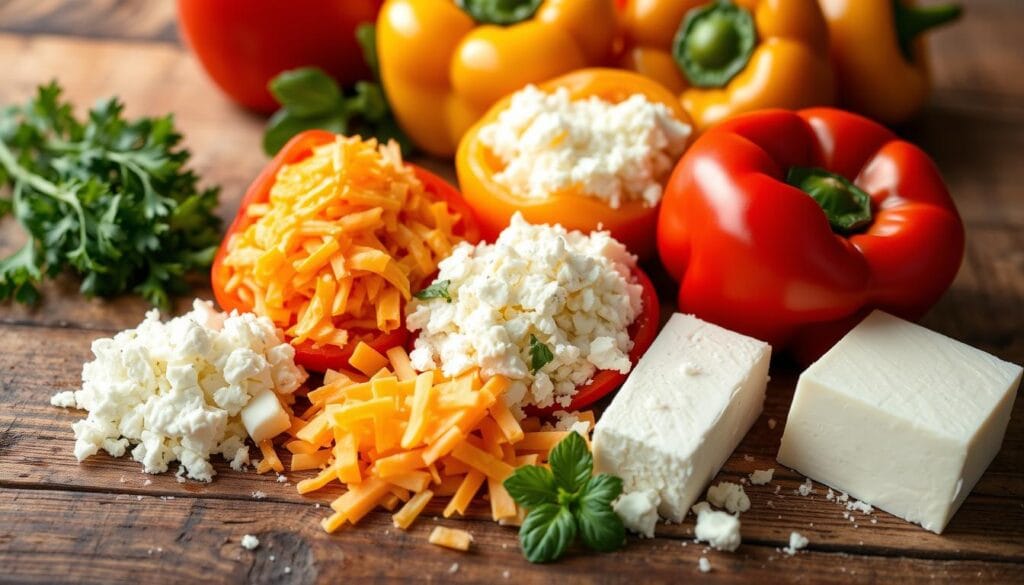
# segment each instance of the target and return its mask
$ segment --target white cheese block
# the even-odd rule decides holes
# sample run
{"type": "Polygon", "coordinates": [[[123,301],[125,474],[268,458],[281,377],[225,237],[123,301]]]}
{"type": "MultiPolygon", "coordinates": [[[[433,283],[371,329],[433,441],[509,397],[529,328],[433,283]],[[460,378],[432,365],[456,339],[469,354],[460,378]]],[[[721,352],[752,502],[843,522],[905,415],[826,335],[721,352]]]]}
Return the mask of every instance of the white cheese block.
{"type": "Polygon", "coordinates": [[[800,376],[784,433],[777,461],[816,480],[937,533],[941,533],[1000,448],[1022,373],[1022,368],[947,337],[876,310],[800,376]]]}
{"type": "Polygon", "coordinates": [[[768,376],[771,347],[763,342],[720,328],[689,315],[675,314],[671,318],[595,426],[593,441],[596,470],[622,477],[625,491],[655,490],[660,498],[659,514],[671,521],[680,522],[749,429],[762,410],[768,376]]]}
{"type": "Polygon", "coordinates": [[[242,409],[240,414],[244,427],[254,442],[258,443],[266,439],[273,437],[286,430],[291,426],[290,418],[273,392],[269,390],[263,390],[254,396],[250,400],[242,409]]]}

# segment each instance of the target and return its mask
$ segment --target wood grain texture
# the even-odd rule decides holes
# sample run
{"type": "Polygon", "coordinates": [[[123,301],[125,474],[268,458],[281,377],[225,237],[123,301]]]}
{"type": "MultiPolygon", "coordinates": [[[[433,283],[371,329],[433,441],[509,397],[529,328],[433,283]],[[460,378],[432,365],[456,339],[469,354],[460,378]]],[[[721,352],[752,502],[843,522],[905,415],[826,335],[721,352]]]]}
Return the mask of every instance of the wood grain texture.
{"type": "MultiPolygon", "coordinates": [[[[314,506],[339,492],[298,496],[293,483],[310,473],[288,474],[290,483],[278,483],[273,475],[234,472],[219,460],[214,483],[177,482],[172,474],[147,476],[132,459],[97,455],[80,464],[73,458],[71,425],[82,413],[50,407],[47,399],[56,391],[76,388],[93,339],[139,323],[148,307],[136,297],[83,301],[72,278],[63,278],[45,287],[46,301],[35,309],[0,304],[0,583],[244,582],[313,583],[363,577],[373,581],[568,582],[675,582],[704,579],[710,582],[823,583],[957,582],[1024,583],[1024,401],[1018,398],[1002,450],[943,535],[935,535],[882,512],[846,519],[843,508],[825,499],[822,485],[806,498],[794,493],[804,478],[774,462],[797,372],[791,364],[776,363],[764,413],[716,479],[738,481],[756,469],[776,468],[775,480],[767,486],[746,486],[753,508],[742,516],[744,544],[736,554],[709,552],[692,542],[693,521],[659,528],[656,540],[631,539],[625,551],[611,555],[575,555],[553,566],[532,566],[521,559],[513,530],[493,525],[485,505],[477,501],[465,519],[441,522],[470,529],[476,537],[473,553],[461,555],[425,544],[441,506],[433,505],[408,534],[392,529],[388,515],[374,512],[359,527],[326,536],[315,522],[327,512],[314,506]],[[790,558],[778,552],[794,529],[811,539],[809,550],[790,558]],[[243,550],[238,541],[246,533],[256,534],[263,544],[254,552],[243,550]],[[712,561],[713,573],[701,575],[695,565],[703,553],[712,561]],[[266,500],[253,499],[256,489],[267,494],[266,500]]],[[[898,131],[934,155],[964,216],[968,235],[965,263],[953,287],[923,321],[927,326],[1015,362],[1024,363],[1024,169],[1018,160],[1024,147],[1024,66],[1018,50],[1024,4],[1016,0],[971,0],[965,22],[936,34],[930,41],[936,91],[925,115],[898,131]]],[[[126,100],[129,115],[174,113],[194,155],[193,165],[207,183],[223,185],[221,216],[230,219],[246,186],[266,161],[259,147],[262,120],[229,105],[175,40],[173,2],[134,0],[0,0],[0,104],[25,100],[38,84],[57,77],[79,108],[114,93],[126,100]]],[[[22,236],[8,220],[0,223],[0,255],[12,250],[22,236]]],[[[421,161],[450,178],[451,166],[441,161],[421,161]]],[[[663,286],[664,310],[671,311],[672,292],[663,286]]],[[[211,299],[208,288],[199,287],[195,295],[211,299]]],[[[654,268],[654,279],[667,285],[665,275],[654,268]]],[[[181,298],[175,311],[186,310],[190,301],[181,298]]]]}

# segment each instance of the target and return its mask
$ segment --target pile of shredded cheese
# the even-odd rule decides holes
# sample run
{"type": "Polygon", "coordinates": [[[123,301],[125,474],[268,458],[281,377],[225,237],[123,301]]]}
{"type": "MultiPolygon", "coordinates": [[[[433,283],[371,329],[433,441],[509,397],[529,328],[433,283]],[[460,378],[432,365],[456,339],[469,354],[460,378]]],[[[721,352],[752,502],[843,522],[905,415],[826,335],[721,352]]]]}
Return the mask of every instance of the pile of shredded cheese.
{"type": "Polygon", "coordinates": [[[309,340],[317,347],[324,345],[345,346],[352,338],[352,330],[389,332],[401,326],[401,304],[418,291],[460,238],[452,232],[461,217],[450,211],[446,203],[427,193],[411,168],[403,164],[398,145],[339,136],[335,141],[315,148],[309,157],[280,169],[266,203],[248,205],[244,212],[257,219],[243,231],[232,236],[225,264],[234,272],[224,288],[284,329],[295,346],[309,340]]]}
{"type": "MultiPolygon", "coordinates": [[[[322,519],[322,528],[331,533],[346,523],[355,524],[377,506],[393,512],[394,526],[406,530],[435,496],[451,496],[442,515],[464,514],[476,494],[486,487],[494,521],[519,525],[525,514],[504,489],[503,482],[519,466],[545,462],[551,449],[571,431],[544,431],[538,418],[515,419],[503,396],[510,383],[502,376],[493,376],[484,384],[476,370],[454,378],[446,378],[438,371],[416,372],[403,348],[391,348],[386,357],[361,342],[356,347],[349,364],[358,371],[328,371],[323,386],[308,393],[310,408],[294,420],[284,447],[292,453],[291,471],[320,468],[319,474],[296,484],[300,495],[317,491],[338,480],[348,491],[332,502],[333,515],[322,519]]],[[[434,544],[465,550],[471,539],[458,532],[432,534],[434,544]]],[[[594,416],[590,412],[577,415],[593,428],[594,416]]],[[[263,453],[281,465],[272,447],[263,453]]]]}

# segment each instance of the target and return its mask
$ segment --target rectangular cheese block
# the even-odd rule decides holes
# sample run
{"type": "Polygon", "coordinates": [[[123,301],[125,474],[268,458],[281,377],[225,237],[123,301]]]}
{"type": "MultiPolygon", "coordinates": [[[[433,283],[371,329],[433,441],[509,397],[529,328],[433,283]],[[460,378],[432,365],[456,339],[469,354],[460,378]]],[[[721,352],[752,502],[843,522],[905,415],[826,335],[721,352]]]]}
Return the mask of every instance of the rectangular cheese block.
{"type": "Polygon", "coordinates": [[[772,348],[767,344],[702,321],[690,315],[674,314],[651,346],[643,356],[594,428],[593,445],[596,471],[617,475],[623,479],[625,492],[652,490],[659,495],[659,515],[679,523],[742,439],[762,410],[772,348]]]}
{"type": "Polygon", "coordinates": [[[940,534],[1000,448],[1023,369],[957,341],[876,310],[800,376],[777,461],[831,487],[940,534]]]}

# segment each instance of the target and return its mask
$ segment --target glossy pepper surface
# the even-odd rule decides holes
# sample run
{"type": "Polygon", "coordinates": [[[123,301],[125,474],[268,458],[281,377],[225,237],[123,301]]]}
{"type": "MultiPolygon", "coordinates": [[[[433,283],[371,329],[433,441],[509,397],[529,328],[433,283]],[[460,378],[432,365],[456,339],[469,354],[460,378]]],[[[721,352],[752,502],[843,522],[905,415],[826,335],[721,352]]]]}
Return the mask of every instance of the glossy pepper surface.
{"type": "Polygon", "coordinates": [[[538,83],[585,66],[603,63],[609,59],[616,34],[616,18],[613,0],[508,0],[503,2],[434,0],[389,0],[383,7],[377,21],[377,44],[382,82],[400,126],[421,149],[438,156],[452,156],[464,132],[500,98],[531,83],[538,83]]]}
{"type": "Polygon", "coordinates": [[[887,124],[895,124],[905,121],[921,110],[927,99],[930,84],[926,51],[920,35],[925,31],[956,19],[961,11],[957,5],[934,5],[915,7],[900,0],[819,0],[830,30],[832,56],[840,89],[839,99],[844,106],[887,124]]]}
{"type": "Polygon", "coordinates": [[[796,109],[816,105],[831,105],[834,100],[834,80],[828,56],[828,30],[816,0],[738,0],[734,2],[697,0],[628,0],[620,11],[625,47],[619,64],[655,79],[679,94],[685,108],[701,130],[739,113],[766,108],[796,109]]]}
{"type": "Polygon", "coordinates": [[[826,107],[795,112],[770,110],[737,117],[705,133],[682,158],[668,183],[659,218],[658,243],[660,256],[669,273],[680,282],[679,308],[729,328],[767,341],[779,350],[789,347],[800,361],[813,361],[875,307],[908,319],[919,319],[952,283],[965,250],[962,222],[935,165],[925,153],[882,126],[858,115],[826,107]]]}
{"type": "MultiPolygon", "coordinates": [[[[531,223],[561,224],[568,229],[589,232],[599,228],[607,230],[633,253],[643,258],[653,256],[655,248],[654,239],[657,221],[657,209],[640,200],[625,201],[617,208],[612,208],[603,200],[571,190],[553,193],[546,199],[525,198],[512,193],[493,179],[501,169],[500,162],[479,139],[479,129],[495,120],[510,104],[511,96],[507,96],[493,106],[465,136],[460,145],[456,159],[456,169],[465,201],[472,208],[485,240],[493,241],[508,224],[513,214],[518,211],[531,223]]],[[[538,85],[543,91],[552,92],[559,88],[566,88],[572,100],[585,99],[594,96],[613,103],[622,101],[635,94],[642,94],[648,101],[665,105],[677,119],[687,124],[692,124],[674,95],[655,81],[634,73],[614,69],[592,68],[574,72],[538,85]]]]}
{"type": "MultiPolygon", "coordinates": [[[[253,311],[253,307],[226,288],[231,275],[231,269],[223,263],[229,252],[233,235],[247,229],[256,219],[245,211],[249,205],[267,203],[279,170],[285,165],[296,163],[309,156],[315,147],[335,141],[335,133],[321,130],[308,130],[293,137],[265,167],[246,191],[235,218],[228,229],[215,256],[211,272],[211,284],[215,298],[223,311],[237,310],[241,312],[253,311]]],[[[323,372],[330,368],[345,368],[357,341],[363,341],[380,352],[405,343],[408,333],[404,324],[389,333],[377,331],[356,331],[352,342],[343,348],[326,344],[316,348],[312,342],[307,341],[294,347],[296,351],[295,362],[312,370],[323,372]]],[[[455,188],[437,176],[414,165],[410,165],[426,191],[445,201],[451,209],[461,215],[461,235],[468,241],[475,243],[479,238],[479,233],[471,212],[465,205],[455,188]]]]}

